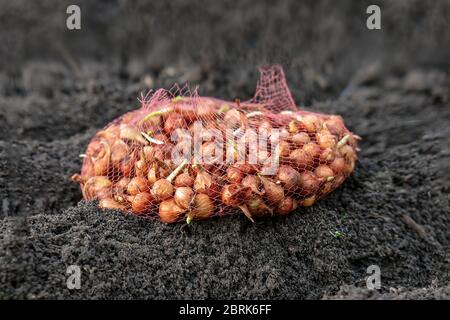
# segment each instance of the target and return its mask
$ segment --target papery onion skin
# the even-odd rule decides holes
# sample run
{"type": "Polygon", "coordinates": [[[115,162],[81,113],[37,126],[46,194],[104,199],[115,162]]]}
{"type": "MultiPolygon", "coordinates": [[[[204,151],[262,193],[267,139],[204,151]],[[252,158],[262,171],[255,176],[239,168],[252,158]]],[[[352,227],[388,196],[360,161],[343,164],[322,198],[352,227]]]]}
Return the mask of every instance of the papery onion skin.
{"type": "Polygon", "coordinates": [[[159,217],[162,222],[169,223],[173,223],[179,221],[182,216],[185,213],[185,209],[182,208],[178,206],[173,198],[171,198],[161,202],[159,205],[159,217]]]}
{"type": "Polygon", "coordinates": [[[296,210],[297,206],[297,201],[290,197],[285,197],[282,202],[278,205],[277,209],[277,213],[281,215],[286,215],[290,213],[295,210],[296,210]]]}
{"type": "Polygon", "coordinates": [[[279,170],[277,178],[281,183],[286,190],[291,191],[296,190],[298,187],[300,177],[300,173],[296,170],[290,166],[284,165],[282,165],[279,170]]]}
{"type": "Polygon", "coordinates": [[[282,186],[275,183],[266,178],[261,177],[262,183],[265,191],[264,196],[270,203],[274,204],[278,204],[284,200],[284,190],[282,186]]]}
{"type": "Polygon", "coordinates": [[[148,180],[142,177],[133,177],[135,178],[131,179],[127,187],[127,193],[131,195],[135,195],[142,192],[146,192],[149,191],[149,187],[148,180]]]}
{"type": "Polygon", "coordinates": [[[134,213],[138,214],[142,214],[148,212],[154,199],[152,195],[148,192],[142,192],[133,196],[130,200],[132,209],[134,213]]]}
{"type": "Polygon", "coordinates": [[[214,214],[215,207],[213,202],[209,196],[205,194],[200,193],[196,195],[195,195],[192,207],[194,207],[193,208],[189,214],[193,219],[205,219],[210,217],[214,214]]]}
{"type": "Polygon", "coordinates": [[[186,173],[182,173],[177,176],[174,181],[174,185],[177,187],[188,187],[192,188],[194,185],[194,178],[193,178],[188,174],[190,173],[184,172],[186,173]]]}
{"type": "Polygon", "coordinates": [[[115,200],[111,198],[104,198],[99,201],[99,207],[103,209],[112,209],[117,210],[126,211],[126,207],[115,200]]]}
{"type": "Polygon", "coordinates": [[[153,184],[151,191],[152,195],[158,200],[164,200],[173,196],[174,192],[174,190],[173,186],[168,180],[164,179],[160,179],[153,184]]]}
{"type": "Polygon", "coordinates": [[[194,192],[191,188],[187,187],[177,187],[174,194],[174,199],[177,205],[182,208],[187,210],[190,206],[193,200],[194,196],[194,192]]]}
{"type": "Polygon", "coordinates": [[[307,171],[300,173],[299,184],[299,190],[302,195],[310,195],[317,191],[320,185],[320,182],[314,174],[308,171],[307,171]]]}

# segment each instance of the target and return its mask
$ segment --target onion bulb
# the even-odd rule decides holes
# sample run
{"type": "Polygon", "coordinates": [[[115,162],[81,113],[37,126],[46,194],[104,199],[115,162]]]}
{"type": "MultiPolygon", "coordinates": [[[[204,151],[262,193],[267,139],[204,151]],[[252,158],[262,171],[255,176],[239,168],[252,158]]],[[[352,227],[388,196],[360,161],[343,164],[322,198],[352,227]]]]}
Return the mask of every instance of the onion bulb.
{"type": "Polygon", "coordinates": [[[316,199],[316,195],[313,195],[307,198],[302,201],[301,200],[301,205],[305,207],[307,207],[311,206],[315,203],[316,199]]]}
{"type": "Polygon", "coordinates": [[[333,134],[337,136],[341,136],[345,131],[345,127],[342,118],[339,116],[331,116],[324,122],[324,126],[333,134]]]}
{"type": "Polygon", "coordinates": [[[249,187],[253,193],[254,192],[256,194],[262,194],[262,192],[260,190],[261,183],[261,179],[258,177],[254,175],[248,175],[242,179],[241,184],[242,186],[249,187]]]}
{"type": "Polygon", "coordinates": [[[242,187],[236,184],[230,184],[224,186],[222,191],[221,198],[222,202],[226,205],[231,206],[238,206],[244,202],[250,195],[251,193],[250,194],[251,189],[248,187],[242,187]]]}
{"type": "Polygon", "coordinates": [[[194,182],[194,189],[196,192],[203,193],[207,193],[209,189],[213,184],[213,179],[211,175],[207,172],[203,170],[202,170],[198,172],[194,182]]]}
{"type": "Polygon", "coordinates": [[[303,195],[308,195],[313,193],[318,189],[320,185],[320,181],[313,173],[306,171],[301,173],[300,174],[299,184],[300,192],[303,195]]]}
{"type": "Polygon", "coordinates": [[[142,192],[130,197],[129,198],[129,199],[131,203],[131,208],[135,214],[140,214],[151,211],[150,210],[150,206],[151,206],[154,199],[152,195],[150,193],[146,192],[142,192]]]}
{"type": "Polygon", "coordinates": [[[205,194],[201,193],[195,195],[192,206],[193,209],[188,213],[188,216],[192,219],[204,219],[209,217],[213,215],[214,210],[214,206],[213,202],[209,196],[205,194]]]}
{"type": "Polygon", "coordinates": [[[127,144],[124,141],[120,140],[116,140],[112,146],[111,149],[111,160],[113,164],[117,164],[121,162],[122,160],[126,158],[129,153],[129,148],[127,144]]]}
{"type": "Polygon", "coordinates": [[[148,181],[150,186],[152,186],[159,178],[159,168],[157,164],[156,163],[152,163],[154,164],[148,169],[147,178],[148,181]]]}
{"type": "Polygon", "coordinates": [[[111,198],[104,198],[99,201],[99,207],[103,209],[113,209],[117,210],[126,211],[126,207],[115,200],[111,198]]]}
{"type": "Polygon", "coordinates": [[[319,146],[323,148],[334,148],[336,144],[336,140],[335,136],[331,134],[328,130],[320,130],[316,135],[316,139],[319,146]]]}
{"type": "Polygon", "coordinates": [[[238,169],[234,167],[229,167],[227,171],[227,179],[232,183],[240,183],[243,177],[243,173],[238,169]]]}
{"type": "Polygon", "coordinates": [[[286,165],[282,165],[279,170],[278,173],[277,177],[278,181],[280,181],[284,188],[289,191],[291,190],[295,190],[298,186],[299,181],[300,177],[300,173],[296,170],[290,166],[286,165]]]}
{"type": "Polygon", "coordinates": [[[271,215],[273,214],[273,210],[265,204],[261,197],[256,195],[251,198],[251,199],[247,201],[246,205],[249,211],[252,216],[262,216],[271,215]]]}
{"type": "Polygon", "coordinates": [[[294,149],[289,156],[289,161],[294,165],[302,169],[304,169],[313,164],[313,158],[310,153],[309,153],[303,149],[294,149]]]}
{"type": "Polygon", "coordinates": [[[180,114],[176,113],[170,113],[165,120],[164,125],[164,131],[168,134],[170,134],[178,128],[182,128],[185,124],[185,120],[184,119],[180,114]]]}
{"type": "Polygon", "coordinates": [[[277,213],[281,215],[286,215],[290,213],[296,209],[297,207],[297,201],[290,197],[285,197],[282,202],[281,202],[277,208],[277,213]]]}
{"type": "Polygon", "coordinates": [[[164,200],[171,197],[174,193],[174,189],[172,184],[166,179],[160,179],[155,182],[152,187],[151,192],[154,197],[158,200],[164,200]]]}
{"type": "Polygon", "coordinates": [[[260,176],[264,189],[265,193],[264,195],[270,203],[277,204],[284,200],[284,190],[282,186],[277,184],[269,179],[264,177],[260,176]]]}
{"type": "Polygon", "coordinates": [[[283,157],[289,157],[291,151],[291,147],[288,141],[281,140],[278,145],[279,153],[280,156],[283,157]]]}
{"type": "Polygon", "coordinates": [[[159,217],[163,222],[168,223],[173,223],[179,220],[184,212],[185,212],[185,209],[181,208],[178,206],[173,198],[170,198],[160,203],[159,208],[159,217]]]}
{"type": "Polygon", "coordinates": [[[193,200],[194,196],[194,192],[191,188],[187,187],[177,187],[174,196],[175,203],[180,207],[184,209],[188,209],[190,206],[193,200]]]}
{"type": "Polygon", "coordinates": [[[126,177],[122,177],[120,180],[115,183],[114,187],[114,191],[118,194],[122,194],[126,191],[131,180],[130,178],[126,177]]]}
{"type": "Polygon", "coordinates": [[[311,143],[308,143],[303,146],[303,150],[309,154],[312,158],[317,158],[319,157],[321,153],[321,149],[319,145],[313,142],[309,142],[311,143]]]}
{"type": "Polygon", "coordinates": [[[135,195],[142,192],[145,192],[149,191],[149,187],[147,179],[146,179],[142,177],[134,177],[129,183],[127,187],[127,193],[131,195],[135,195]]]}
{"type": "Polygon", "coordinates": [[[333,170],[336,175],[340,175],[345,169],[345,162],[344,158],[340,157],[336,157],[329,165],[329,167],[333,170]]]}
{"type": "Polygon", "coordinates": [[[305,128],[308,132],[313,133],[317,132],[321,127],[322,126],[322,122],[320,118],[314,115],[305,115],[301,117],[301,122],[305,128]]]}
{"type": "Polygon", "coordinates": [[[297,147],[301,147],[305,144],[310,142],[311,140],[309,136],[306,132],[300,132],[295,134],[290,137],[292,143],[296,145],[297,147]]]}
{"type": "Polygon", "coordinates": [[[105,176],[96,176],[89,178],[86,182],[83,187],[83,195],[85,199],[89,200],[96,199],[100,199],[110,197],[111,191],[112,182],[105,176]]]}
{"type": "Polygon", "coordinates": [[[180,174],[176,177],[174,181],[174,185],[177,187],[188,187],[192,188],[194,184],[194,179],[190,176],[188,172],[187,172],[180,174]]]}
{"type": "Polygon", "coordinates": [[[335,152],[333,149],[329,148],[324,148],[326,149],[322,150],[319,156],[320,161],[322,162],[329,163],[333,161],[335,157],[335,152]]]}
{"type": "Polygon", "coordinates": [[[320,165],[315,169],[315,173],[317,177],[326,179],[334,176],[334,172],[333,171],[329,166],[325,165],[320,165]]]}

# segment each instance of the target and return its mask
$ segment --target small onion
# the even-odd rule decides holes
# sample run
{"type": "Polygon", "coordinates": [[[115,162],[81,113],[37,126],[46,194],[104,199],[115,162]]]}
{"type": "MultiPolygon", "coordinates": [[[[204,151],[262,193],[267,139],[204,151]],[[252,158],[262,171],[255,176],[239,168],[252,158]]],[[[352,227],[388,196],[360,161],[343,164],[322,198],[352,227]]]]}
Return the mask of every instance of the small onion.
{"type": "Polygon", "coordinates": [[[173,223],[179,220],[184,212],[185,212],[185,209],[181,208],[178,206],[173,198],[170,198],[160,203],[159,208],[159,216],[161,220],[162,221],[166,223],[173,223]]]}
{"type": "Polygon", "coordinates": [[[227,111],[224,117],[224,122],[228,128],[236,129],[236,128],[240,127],[247,122],[243,119],[245,118],[246,119],[245,115],[244,115],[239,111],[236,109],[229,109],[231,110],[227,111]]]}
{"type": "Polygon", "coordinates": [[[127,193],[131,195],[135,195],[142,192],[145,192],[149,191],[149,187],[147,179],[146,179],[142,177],[134,177],[129,183],[127,187],[127,193]]]}
{"type": "Polygon", "coordinates": [[[307,207],[311,206],[315,203],[316,199],[316,195],[313,195],[303,200],[301,203],[302,206],[307,207]]]}
{"type": "Polygon", "coordinates": [[[322,178],[327,178],[335,176],[333,171],[329,166],[325,165],[320,165],[315,169],[315,173],[317,177],[322,178]]]}
{"type": "Polygon", "coordinates": [[[126,207],[115,200],[111,198],[103,198],[105,199],[101,199],[99,203],[99,207],[103,209],[113,209],[117,210],[126,211],[126,207]]]}
{"type": "Polygon", "coordinates": [[[147,180],[148,180],[150,186],[154,184],[159,178],[159,169],[156,163],[154,163],[148,170],[147,176],[147,180]]]}
{"type": "Polygon", "coordinates": [[[277,208],[277,213],[281,215],[286,215],[290,213],[296,209],[297,207],[297,201],[290,197],[285,197],[282,202],[281,202],[277,208]]]}
{"type": "Polygon", "coordinates": [[[120,139],[127,140],[139,143],[144,145],[148,145],[148,141],[142,136],[140,130],[136,127],[124,124],[123,123],[120,127],[120,139]]]}
{"type": "Polygon", "coordinates": [[[339,152],[344,158],[344,159],[348,160],[352,160],[356,159],[356,157],[355,150],[349,145],[345,145],[340,148],[339,147],[339,152]]]}
{"type": "Polygon", "coordinates": [[[327,130],[320,130],[316,135],[317,142],[320,147],[325,148],[334,148],[336,144],[336,137],[333,135],[327,130]]]}
{"type": "Polygon", "coordinates": [[[279,151],[279,155],[282,157],[289,157],[291,151],[291,147],[288,141],[281,140],[278,145],[279,151]]]}
{"type": "Polygon", "coordinates": [[[262,183],[264,188],[265,192],[264,196],[270,203],[277,204],[283,201],[284,197],[284,191],[283,187],[266,178],[261,176],[262,183]]]}
{"type": "Polygon", "coordinates": [[[313,164],[313,158],[310,153],[302,149],[294,149],[289,156],[289,161],[294,165],[302,169],[304,169],[313,164]]]}
{"type": "Polygon", "coordinates": [[[320,181],[313,173],[306,171],[301,173],[300,174],[299,184],[300,192],[303,195],[308,195],[313,193],[318,189],[320,185],[320,181]]]}
{"type": "Polygon", "coordinates": [[[132,155],[128,155],[120,162],[119,167],[119,169],[123,175],[123,176],[127,176],[129,177],[133,175],[135,160],[134,154],[130,154],[132,155]]]}
{"type": "Polygon", "coordinates": [[[148,165],[146,161],[147,160],[141,159],[135,162],[135,175],[138,176],[144,177],[147,176],[148,172],[148,165]]]}
{"type": "Polygon", "coordinates": [[[83,161],[83,165],[81,175],[85,180],[89,179],[91,177],[95,176],[95,172],[94,163],[92,157],[87,155],[84,159],[83,161]]]}
{"type": "Polygon", "coordinates": [[[129,184],[131,180],[130,178],[126,177],[122,177],[119,181],[118,180],[114,186],[115,193],[122,194],[126,191],[129,184]]]}
{"type": "MultiPolygon", "coordinates": [[[[176,113],[170,113],[165,120],[164,125],[164,131],[169,134],[170,134],[178,128],[181,128],[185,126],[185,121],[183,117],[180,114],[176,113]]],[[[155,137],[157,140],[156,136],[155,137]]]]}
{"type": "Polygon", "coordinates": [[[129,148],[127,144],[121,140],[116,140],[112,146],[111,149],[111,160],[113,164],[117,164],[119,163],[126,158],[129,153],[129,148]]]}
{"type": "Polygon", "coordinates": [[[137,214],[140,214],[151,211],[149,210],[153,200],[154,200],[153,196],[150,193],[146,192],[142,192],[130,197],[129,199],[131,203],[131,207],[133,212],[137,214]]]}
{"type": "Polygon", "coordinates": [[[322,162],[329,163],[333,161],[335,157],[335,152],[333,149],[329,148],[324,148],[326,149],[322,150],[319,156],[320,161],[322,162]]]}
{"type": "Polygon", "coordinates": [[[250,195],[251,188],[247,187],[240,187],[239,185],[235,184],[230,184],[225,186],[224,186],[222,191],[221,198],[222,202],[227,205],[230,206],[238,206],[244,202],[250,195]]]}
{"type": "Polygon", "coordinates": [[[152,187],[151,192],[154,197],[158,200],[164,200],[173,196],[174,190],[172,183],[170,182],[166,179],[160,179],[155,182],[152,187]]]}
{"type": "Polygon", "coordinates": [[[273,210],[268,207],[264,202],[260,196],[259,196],[254,195],[251,199],[247,201],[247,207],[249,211],[252,216],[264,216],[271,215],[273,214],[273,210]]]}
{"type": "Polygon", "coordinates": [[[100,176],[105,175],[108,171],[109,164],[110,160],[110,149],[109,144],[104,141],[101,142],[101,143],[103,147],[98,154],[96,158],[93,159],[94,171],[94,172],[96,176],[100,176]]]}
{"type": "Polygon", "coordinates": [[[309,135],[305,132],[300,132],[295,134],[290,137],[292,143],[299,147],[302,147],[304,144],[309,143],[311,139],[310,139],[309,135]]]}
{"type": "Polygon", "coordinates": [[[285,165],[281,165],[279,170],[277,178],[279,180],[286,190],[295,190],[298,186],[299,181],[300,177],[300,173],[296,170],[290,166],[285,165]]]}
{"type": "Polygon", "coordinates": [[[247,174],[252,174],[256,172],[256,167],[246,162],[244,163],[236,163],[232,166],[235,168],[241,171],[242,173],[247,174]]]}
{"type": "Polygon", "coordinates": [[[342,118],[339,116],[330,116],[324,123],[324,124],[329,131],[333,134],[337,136],[340,136],[344,134],[345,132],[345,127],[342,118]]]}
{"type": "Polygon", "coordinates": [[[288,132],[292,133],[296,133],[302,130],[302,126],[300,122],[296,120],[293,120],[289,122],[288,127],[288,132]]]}
{"type": "Polygon", "coordinates": [[[193,208],[188,215],[192,218],[195,219],[204,219],[209,217],[213,215],[214,210],[214,206],[213,202],[208,195],[202,193],[198,193],[200,194],[195,195],[192,206],[193,208]]]}
{"type": "Polygon", "coordinates": [[[346,160],[345,171],[348,175],[349,174],[354,170],[355,164],[355,160],[351,159],[347,161],[346,160]]]}
{"type": "Polygon", "coordinates": [[[202,193],[206,193],[213,184],[213,179],[211,175],[207,172],[203,170],[202,170],[198,172],[194,182],[194,190],[197,192],[202,193]]]}
{"type": "Polygon", "coordinates": [[[227,170],[227,179],[232,183],[240,183],[243,177],[243,173],[238,169],[234,167],[229,167],[227,170]]]}
{"type": "Polygon", "coordinates": [[[313,133],[317,132],[321,127],[322,126],[322,122],[320,118],[314,115],[306,115],[301,117],[301,122],[305,128],[308,132],[313,133]]]}
{"type": "Polygon", "coordinates": [[[177,187],[188,187],[192,188],[194,184],[194,179],[188,174],[190,173],[184,172],[186,173],[182,173],[176,177],[174,181],[174,185],[177,187]]]}
{"type": "Polygon", "coordinates": [[[303,150],[307,152],[312,158],[317,158],[319,157],[321,153],[321,149],[319,145],[313,142],[309,142],[311,143],[308,143],[303,146],[303,150]]]}
{"type": "Polygon", "coordinates": [[[177,205],[182,208],[185,209],[189,208],[193,200],[194,196],[194,192],[191,188],[187,187],[177,187],[174,195],[174,199],[177,205]]]}
{"type": "Polygon", "coordinates": [[[329,167],[333,170],[336,175],[340,175],[345,169],[345,162],[344,158],[340,157],[336,157],[329,165],[329,167]]]}
{"type": "Polygon", "coordinates": [[[261,179],[258,177],[254,175],[247,175],[247,176],[243,178],[241,182],[242,186],[249,187],[251,190],[252,191],[257,194],[261,194],[262,193],[260,190],[261,183],[261,179]]]}
{"type": "Polygon", "coordinates": [[[108,178],[104,176],[94,176],[87,180],[83,187],[83,195],[85,199],[89,200],[96,199],[100,199],[110,197],[111,191],[112,182],[108,178]]]}

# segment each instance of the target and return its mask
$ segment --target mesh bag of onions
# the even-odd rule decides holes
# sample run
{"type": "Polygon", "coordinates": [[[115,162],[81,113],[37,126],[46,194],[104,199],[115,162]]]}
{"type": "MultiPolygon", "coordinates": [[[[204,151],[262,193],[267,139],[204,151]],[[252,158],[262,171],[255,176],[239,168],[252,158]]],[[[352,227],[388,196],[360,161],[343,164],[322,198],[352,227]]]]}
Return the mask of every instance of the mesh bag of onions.
{"type": "Polygon", "coordinates": [[[95,135],[89,144],[85,153],[81,173],[73,175],[72,180],[80,183],[85,200],[98,200],[100,208],[116,209],[132,214],[158,218],[167,223],[182,221],[189,223],[193,220],[233,214],[243,214],[253,222],[255,218],[279,215],[287,215],[302,206],[310,206],[342,184],[348,175],[353,171],[357,157],[357,136],[346,128],[340,116],[315,113],[300,110],[295,106],[281,66],[273,66],[262,69],[255,95],[251,100],[244,102],[237,100],[233,102],[198,96],[196,89],[192,93],[187,87],[168,90],[161,89],[140,98],[141,107],[114,120],[95,135]]]}

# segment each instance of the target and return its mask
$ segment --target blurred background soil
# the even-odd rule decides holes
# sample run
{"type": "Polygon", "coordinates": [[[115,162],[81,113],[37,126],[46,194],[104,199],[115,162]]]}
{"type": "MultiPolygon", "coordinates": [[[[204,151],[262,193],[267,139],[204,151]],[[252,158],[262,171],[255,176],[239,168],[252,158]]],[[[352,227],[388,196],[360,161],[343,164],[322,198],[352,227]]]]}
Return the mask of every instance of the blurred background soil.
{"type": "Polygon", "coordinates": [[[0,1],[0,233],[0,298],[108,298],[195,299],[199,298],[288,299],[450,299],[450,208],[449,204],[450,176],[450,1],[377,1],[382,13],[382,30],[369,31],[365,26],[368,1],[95,1],[76,1],[82,12],[82,30],[69,32],[66,27],[66,7],[71,1],[0,1]],[[242,217],[231,217],[194,223],[188,230],[115,212],[98,210],[95,203],[81,201],[81,191],[68,178],[81,169],[80,155],[95,132],[117,116],[138,107],[137,95],[152,88],[170,88],[174,83],[199,85],[200,94],[228,99],[252,97],[260,66],[277,62],[284,67],[293,96],[300,108],[342,115],[350,129],[362,137],[360,158],[354,174],[337,191],[313,206],[286,217],[260,220],[254,225],[242,217]],[[82,267],[82,289],[70,291],[66,286],[66,267],[75,264],[82,267]],[[380,265],[382,289],[375,291],[366,290],[367,266],[380,265]]]}

